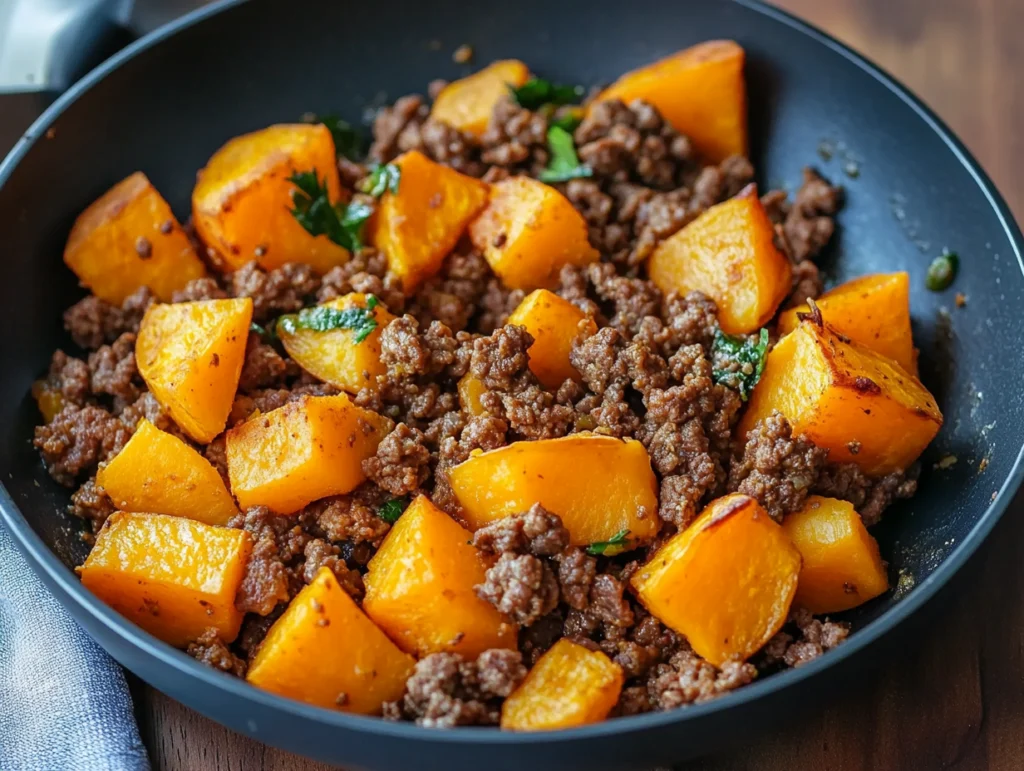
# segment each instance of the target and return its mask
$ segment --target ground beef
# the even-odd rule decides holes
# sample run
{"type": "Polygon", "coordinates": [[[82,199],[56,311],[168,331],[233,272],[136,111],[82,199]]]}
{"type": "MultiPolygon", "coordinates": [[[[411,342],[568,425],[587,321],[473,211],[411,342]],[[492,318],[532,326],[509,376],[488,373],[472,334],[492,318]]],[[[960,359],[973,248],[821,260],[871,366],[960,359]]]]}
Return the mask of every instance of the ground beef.
{"type": "Polygon", "coordinates": [[[379,108],[373,126],[374,141],[370,149],[370,155],[375,161],[386,162],[394,159],[398,154],[412,150],[418,150],[435,160],[471,176],[480,176],[486,168],[478,159],[479,151],[475,137],[429,117],[429,109],[420,95],[409,95],[398,99],[392,106],[379,108]]]}
{"type": "Polygon", "coordinates": [[[667,663],[656,666],[649,677],[647,684],[648,694],[652,704],[657,709],[664,710],[709,700],[749,683],[757,676],[757,669],[751,664],[735,661],[725,662],[719,669],[702,659],[687,646],[671,657],[667,663]]]}
{"type": "Polygon", "coordinates": [[[439,727],[452,727],[462,725],[498,725],[501,701],[510,694],[527,675],[519,652],[500,649],[493,649],[483,652],[475,662],[466,661],[461,655],[450,653],[434,653],[420,660],[408,681],[402,703],[385,709],[385,715],[400,715],[413,720],[422,726],[439,727]]]}
{"type": "Polygon", "coordinates": [[[554,609],[559,601],[559,584],[549,565],[543,560],[533,555],[504,552],[493,566],[487,570],[484,583],[475,587],[476,594],[522,626],[529,626],[554,609]]]}
{"type": "Polygon", "coordinates": [[[112,342],[125,332],[137,332],[143,316],[145,312],[155,299],[147,287],[142,287],[124,300],[120,307],[106,302],[93,295],[88,296],[67,310],[64,315],[64,325],[76,344],[85,349],[96,349],[106,342],[112,342]]]}
{"type": "Polygon", "coordinates": [[[842,203],[842,189],[831,185],[813,169],[805,168],[803,174],[803,182],[784,221],[783,227],[786,241],[792,261],[798,264],[806,260],[814,259],[831,238],[835,229],[834,216],[842,203]]]}
{"type": "Polygon", "coordinates": [[[520,376],[528,370],[529,359],[527,351],[534,341],[533,337],[522,327],[510,325],[501,327],[489,336],[476,339],[473,344],[470,372],[489,389],[508,392],[512,390],[520,376]]]}
{"type": "Polygon", "coordinates": [[[214,278],[205,276],[189,281],[182,289],[175,291],[172,295],[171,301],[175,303],[200,301],[227,298],[228,294],[214,278]]]}
{"type": "Polygon", "coordinates": [[[788,420],[777,412],[755,424],[749,433],[741,457],[730,466],[728,489],[754,497],[775,521],[781,522],[784,515],[800,510],[826,462],[828,451],[800,437],[794,438],[788,420]]]}
{"type": "Polygon", "coordinates": [[[411,299],[407,311],[428,327],[432,321],[440,321],[450,329],[457,332],[467,328],[480,306],[481,300],[493,275],[487,262],[479,252],[472,250],[465,252],[457,250],[448,257],[437,275],[426,280],[411,299]]]}
{"type": "Polygon", "coordinates": [[[267,616],[281,602],[287,602],[298,588],[291,583],[288,567],[298,555],[304,554],[304,550],[310,538],[300,525],[296,518],[277,516],[265,507],[253,507],[232,519],[228,526],[244,529],[253,537],[253,548],[244,576],[235,598],[235,606],[239,611],[267,616]]]}
{"type": "Polygon", "coordinates": [[[240,376],[238,387],[239,392],[245,393],[261,389],[279,388],[284,386],[286,377],[289,373],[289,365],[273,346],[264,343],[259,335],[255,333],[249,333],[243,366],[240,376]]]}
{"type": "Polygon", "coordinates": [[[594,577],[589,596],[589,606],[586,612],[603,624],[606,628],[610,627],[621,630],[631,627],[634,622],[634,615],[629,603],[624,595],[625,587],[624,583],[608,573],[602,573],[594,577]]]}
{"type": "Polygon", "coordinates": [[[88,356],[88,368],[90,375],[90,389],[94,395],[101,396],[105,395],[113,397],[115,412],[119,412],[126,406],[135,402],[140,396],[143,386],[136,365],[135,353],[136,333],[124,332],[110,345],[103,345],[88,356]]]}
{"type": "Polygon", "coordinates": [[[590,601],[590,593],[596,575],[597,561],[595,557],[587,555],[585,551],[578,547],[567,548],[562,554],[557,556],[558,572],[557,576],[560,588],[562,601],[572,608],[581,611],[588,608],[590,601]]]}
{"type": "Polygon", "coordinates": [[[509,172],[530,171],[537,173],[546,166],[549,160],[549,153],[547,140],[548,122],[547,117],[541,113],[531,111],[520,106],[513,99],[505,98],[496,104],[487,128],[481,138],[482,151],[481,160],[487,165],[499,167],[509,172]]]}
{"type": "Polygon", "coordinates": [[[796,608],[791,612],[787,627],[775,635],[765,646],[761,655],[763,668],[769,669],[782,664],[789,667],[799,666],[813,660],[845,641],[850,632],[850,624],[815,619],[811,613],[802,608],[796,608]]]}
{"type": "Polygon", "coordinates": [[[49,473],[60,484],[72,487],[77,479],[94,471],[98,463],[108,460],[118,453],[131,436],[132,430],[123,422],[101,407],[89,405],[85,406],[68,405],[61,410],[50,423],[35,427],[34,446],[40,450],[49,473]]]}
{"type": "Polygon", "coordinates": [[[305,562],[303,568],[302,577],[307,584],[313,581],[321,568],[326,567],[330,569],[344,591],[356,600],[361,600],[365,593],[365,588],[361,573],[357,570],[349,568],[341,554],[341,549],[337,546],[329,543],[323,539],[317,538],[309,541],[304,548],[305,562]]]}
{"type": "Polygon", "coordinates": [[[279,605],[277,609],[267,616],[261,616],[257,614],[246,614],[243,620],[239,634],[234,644],[235,649],[250,663],[258,652],[269,629],[285,610],[285,605],[279,605]]]}
{"type": "Polygon", "coordinates": [[[116,511],[116,507],[102,488],[95,486],[95,478],[91,478],[85,482],[72,494],[69,509],[69,513],[87,522],[93,535],[98,533],[109,516],[116,511]]]}
{"type": "Polygon", "coordinates": [[[376,548],[390,529],[390,525],[378,516],[377,510],[391,497],[372,484],[364,484],[348,495],[323,499],[308,506],[306,511],[331,542],[367,543],[376,548]]]}
{"type": "Polygon", "coordinates": [[[392,314],[401,313],[404,307],[405,298],[402,292],[400,279],[394,274],[389,272],[386,259],[382,253],[372,248],[365,248],[352,255],[348,262],[343,265],[334,267],[323,276],[317,294],[317,301],[321,303],[343,296],[352,292],[363,292],[373,294],[381,300],[392,314]]]}
{"type": "Polygon", "coordinates": [[[204,456],[218,472],[224,481],[226,487],[230,490],[230,480],[228,472],[226,453],[226,442],[225,435],[222,434],[214,439],[204,449],[204,456]]]}
{"type": "Polygon", "coordinates": [[[536,621],[531,626],[520,628],[518,646],[524,662],[528,667],[532,667],[540,657],[556,643],[562,636],[564,616],[560,608],[556,607],[554,611],[536,621]]]}
{"type": "Polygon", "coordinates": [[[320,279],[310,266],[299,264],[288,264],[265,272],[256,261],[251,261],[227,277],[231,295],[235,297],[251,297],[253,301],[253,321],[261,323],[276,315],[295,312],[310,303],[320,287],[320,279]]]}
{"type": "Polygon", "coordinates": [[[379,444],[375,455],[363,461],[363,470],[369,479],[395,496],[411,494],[422,486],[430,476],[430,452],[424,444],[425,437],[422,432],[400,422],[379,444]]]}
{"type": "Polygon", "coordinates": [[[196,641],[189,644],[187,648],[187,653],[199,661],[214,668],[239,677],[244,677],[247,669],[247,662],[233,654],[227,644],[220,638],[218,630],[214,627],[208,627],[196,641]]]}
{"type": "Polygon", "coordinates": [[[90,392],[91,373],[87,364],[80,359],[69,356],[61,350],[57,350],[52,356],[49,371],[43,382],[42,391],[59,391],[61,396],[61,403],[65,406],[69,405],[82,406],[85,402],[90,392]]]}
{"type": "Polygon", "coordinates": [[[569,532],[562,524],[561,518],[549,512],[536,502],[528,511],[499,519],[477,530],[472,543],[483,552],[498,554],[509,552],[539,556],[551,556],[561,553],[569,544],[569,532]]]}
{"type": "Polygon", "coordinates": [[[918,467],[914,467],[908,472],[897,471],[880,478],[872,478],[865,475],[858,466],[851,463],[825,465],[815,483],[813,492],[823,496],[837,498],[851,502],[860,515],[866,526],[872,526],[880,520],[884,511],[894,500],[911,498],[916,492],[918,467]]]}

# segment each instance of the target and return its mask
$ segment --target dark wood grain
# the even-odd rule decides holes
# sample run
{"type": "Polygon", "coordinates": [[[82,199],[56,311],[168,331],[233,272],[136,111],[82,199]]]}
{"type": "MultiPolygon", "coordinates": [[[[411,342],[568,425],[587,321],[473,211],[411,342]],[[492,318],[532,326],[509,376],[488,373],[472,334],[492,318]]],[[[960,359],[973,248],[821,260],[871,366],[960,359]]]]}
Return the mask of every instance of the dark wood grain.
{"type": "MultiPolygon", "coordinates": [[[[1024,499],[1019,499],[970,566],[936,602],[941,606],[895,659],[863,676],[856,687],[833,694],[824,709],[794,720],[788,728],[743,747],[692,765],[710,771],[825,769],[832,771],[884,771],[900,769],[935,769],[1015,771],[1024,767],[1024,565],[1019,552],[1024,539],[1024,499]]],[[[1024,114],[1024,46],[1019,42],[1024,23],[1024,4],[1017,0],[783,0],[779,5],[815,23],[881,64],[914,89],[963,139],[992,176],[1019,218],[1024,214],[1024,135],[1017,122],[1024,114]]],[[[262,745],[223,728],[148,688],[139,702],[140,722],[156,768],[166,771],[321,771],[327,767],[262,745]]]]}

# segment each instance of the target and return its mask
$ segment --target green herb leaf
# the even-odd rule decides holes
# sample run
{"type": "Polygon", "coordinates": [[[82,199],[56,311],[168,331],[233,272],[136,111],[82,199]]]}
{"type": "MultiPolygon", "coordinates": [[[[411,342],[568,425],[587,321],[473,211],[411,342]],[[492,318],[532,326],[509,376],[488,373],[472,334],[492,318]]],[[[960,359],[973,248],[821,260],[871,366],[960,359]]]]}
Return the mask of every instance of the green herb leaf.
{"type": "Polygon", "coordinates": [[[386,191],[398,195],[401,175],[400,167],[390,164],[375,164],[371,167],[370,174],[360,183],[359,190],[376,198],[380,198],[386,191]]]}
{"type": "Polygon", "coordinates": [[[266,342],[273,342],[276,338],[275,328],[272,324],[269,329],[253,321],[250,326],[250,331],[257,334],[266,342]]]}
{"type": "Polygon", "coordinates": [[[382,506],[378,512],[379,517],[390,524],[394,524],[404,512],[408,504],[407,498],[395,498],[388,501],[382,506]]]}
{"type": "Polygon", "coordinates": [[[356,307],[340,310],[325,306],[317,306],[303,309],[295,314],[289,314],[279,317],[276,323],[276,332],[293,335],[300,329],[304,329],[322,332],[340,329],[349,329],[355,332],[354,340],[356,344],[363,342],[378,326],[374,311],[379,302],[374,295],[367,295],[365,308],[356,307]]]}
{"type": "Polygon", "coordinates": [[[347,206],[330,202],[325,182],[321,183],[315,171],[293,172],[289,180],[297,187],[292,196],[294,207],[291,212],[298,222],[313,236],[325,235],[332,241],[353,252],[362,249],[362,231],[365,223],[373,213],[373,208],[364,203],[354,201],[347,206]]]}
{"type": "Polygon", "coordinates": [[[544,182],[550,183],[564,182],[577,178],[589,177],[593,174],[590,168],[580,163],[575,150],[572,135],[562,127],[554,125],[548,129],[547,138],[551,157],[548,167],[540,173],[539,179],[544,182]]]}
{"type": "Polygon", "coordinates": [[[573,133],[582,121],[581,116],[572,113],[568,113],[551,119],[550,125],[560,128],[569,134],[573,133]]]}
{"type": "Polygon", "coordinates": [[[365,150],[365,141],[362,135],[346,121],[334,115],[326,115],[321,117],[315,116],[313,122],[321,123],[328,127],[333,137],[336,153],[353,161],[357,161],[363,157],[365,150]]]}
{"type": "Polygon", "coordinates": [[[926,277],[926,287],[932,291],[941,291],[949,287],[955,278],[959,265],[959,258],[957,254],[947,249],[938,257],[933,260],[928,269],[926,277]]]}
{"type": "Polygon", "coordinates": [[[510,87],[513,98],[521,106],[530,110],[536,110],[546,104],[560,105],[577,103],[581,100],[584,94],[583,86],[573,86],[557,84],[547,80],[538,78],[531,78],[520,87],[510,87]]]}
{"type": "Polygon", "coordinates": [[[729,335],[717,329],[712,348],[713,378],[716,383],[722,384],[739,392],[742,400],[746,401],[763,373],[769,342],[769,335],[767,329],[761,329],[757,339],[729,335]]]}
{"type": "Polygon", "coordinates": [[[607,541],[591,543],[586,549],[586,552],[593,556],[606,556],[611,557],[622,553],[630,549],[630,540],[629,538],[630,532],[627,528],[616,533],[612,538],[607,541]]]}

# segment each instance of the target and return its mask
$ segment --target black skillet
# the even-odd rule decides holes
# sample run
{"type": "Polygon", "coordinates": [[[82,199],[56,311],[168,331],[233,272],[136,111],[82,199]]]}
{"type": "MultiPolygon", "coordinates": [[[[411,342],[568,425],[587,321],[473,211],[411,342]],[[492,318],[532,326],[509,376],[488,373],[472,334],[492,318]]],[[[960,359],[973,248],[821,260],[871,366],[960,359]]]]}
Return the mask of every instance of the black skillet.
{"type": "Polygon", "coordinates": [[[1019,310],[1022,306],[1021,234],[988,178],[934,115],[885,74],[827,36],[777,10],[749,1],[592,0],[579,7],[536,0],[486,6],[450,0],[394,0],[386,5],[319,1],[230,0],[208,7],[134,44],[75,86],[45,113],[0,167],[1,335],[0,440],[0,515],[53,593],[109,652],[139,676],[183,703],[251,737],[320,759],[375,769],[603,769],[652,768],[722,746],[790,709],[830,668],[855,654],[861,661],[880,656],[877,640],[915,611],[959,569],[992,528],[1021,482],[1020,454],[1024,425],[1019,310]],[[50,482],[28,441],[37,415],[27,393],[55,347],[70,345],[60,326],[61,311],[81,294],[59,257],[74,216],[111,185],[137,168],[145,171],[184,219],[196,171],[227,138],[276,122],[293,121],[306,111],[335,112],[358,122],[365,108],[471,69],[453,64],[449,53],[462,42],[474,45],[477,62],[517,56],[538,73],[565,82],[593,84],[700,40],[733,37],[747,49],[753,155],[763,186],[795,188],[804,164],[814,164],[849,191],[837,245],[823,264],[833,280],[874,271],[908,270],[912,278],[912,307],[923,380],[934,391],[947,421],[925,458],[920,494],[891,510],[877,532],[895,591],[849,615],[858,631],[842,647],[805,667],[788,671],[706,704],[545,735],[514,735],[487,729],[436,731],[331,712],[272,696],[205,667],[138,630],[83,590],[71,570],[85,555],[74,524],[63,512],[68,493],[50,482]],[[927,264],[946,246],[961,254],[962,269],[951,290],[935,294],[923,288],[927,264]],[[959,459],[951,469],[935,470],[932,464],[949,452],[959,459]],[[955,308],[954,292],[968,296],[966,309],[955,308]]]}

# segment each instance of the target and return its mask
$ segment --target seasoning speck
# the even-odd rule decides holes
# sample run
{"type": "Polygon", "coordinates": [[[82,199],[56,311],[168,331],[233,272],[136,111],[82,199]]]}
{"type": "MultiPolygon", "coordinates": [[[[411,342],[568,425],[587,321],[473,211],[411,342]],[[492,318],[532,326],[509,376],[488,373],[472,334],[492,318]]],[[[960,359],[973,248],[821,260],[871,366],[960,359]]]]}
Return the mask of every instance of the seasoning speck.
{"type": "Polygon", "coordinates": [[[172,220],[167,219],[160,225],[159,229],[162,234],[166,235],[171,233],[173,229],[173,224],[172,220]]]}
{"type": "Polygon", "coordinates": [[[470,62],[473,57],[474,52],[472,46],[467,44],[463,44],[456,49],[453,53],[452,58],[455,63],[462,64],[470,62]]]}
{"type": "Polygon", "coordinates": [[[856,163],[852,162],[848,162],[844,167],[844,171],[848,177],[855,179],[860,175],[859,167],[856,163]]]}
{"type": "Polygon", "coordinates": [[[941,470],[945,470],[954,466],[958,460],[957,456],[950,454],[942,456],[939,461],[935,463],[934,468],[941,470]]]}
{"type": "Polygon", "coordinates": [[[135,243],[135,249],[139,257],[146,260],[152,256],[152,244],[145,236],[139,236],[135,243]]]}
{"type": "Polygon", "coordinates": [[[967,305],[967,300],[966,296],[962,293],[958,292],[955,296],[955,304],[957,308],[963,308],[967,305]]]}
{"type": "Polygon", "coordinates": [[[56,128],[52,126],[45,131],[45,139],[51,140],[55,138],[56,134],[56,128]]]}
{"type": "Polygon", "coordinates": [[[268,248],[264,245],[259,245],[254,249],[254,253],[256,257],[262,257],[266,255],[268,248]]]}

